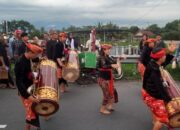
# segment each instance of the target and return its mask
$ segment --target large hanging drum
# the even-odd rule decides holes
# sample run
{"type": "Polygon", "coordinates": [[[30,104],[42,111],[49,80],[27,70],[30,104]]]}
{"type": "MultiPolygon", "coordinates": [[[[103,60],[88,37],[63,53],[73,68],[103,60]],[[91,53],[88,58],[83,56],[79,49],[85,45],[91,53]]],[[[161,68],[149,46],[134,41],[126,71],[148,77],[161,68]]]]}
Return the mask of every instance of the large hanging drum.
{"type": "Polygon", "coordinates": [[[66,81],[71,82],[75,82],[79,77],[80,70],[79,69],[78,55],[76,51],[72,50],[70,50],[68,56],[68,60],[66,65],[65,66],[64,68],[63,66],[62,72],[62,76],[66,81]]]}
{"type": "Polygon", "coordinates": [[[179,128],[180,126],[180,89],[176,83],[168,72],[168,71],[165,70],[161,68],[161,72],[164,82],[165,80],[164,85],[165,83],[167,87],[167,91],[172,99],[172,100],[170,104],[169,102],[166,106],[169,117],[170,125],[175,128],[179,128]],[[176,108],[174,108],[171,103],[173,103],[174,104],[178,107],[176,108]]]}
{"type": "Polygon", "coordinates": [[[54,114],[59,108],[59,102],[58,104],[59,98],[58,82],[57,75],[57,68],[56,63],[50,60],[43,60],[42,62],[41,60],[40,66],[38,78],[38,84],[35,89],[33,94],[39,98],[40,100],[40,102],[38,103],[33,103],[32,106],[32,110],[39,115],[44,116],[46,116],[54,114]]]}

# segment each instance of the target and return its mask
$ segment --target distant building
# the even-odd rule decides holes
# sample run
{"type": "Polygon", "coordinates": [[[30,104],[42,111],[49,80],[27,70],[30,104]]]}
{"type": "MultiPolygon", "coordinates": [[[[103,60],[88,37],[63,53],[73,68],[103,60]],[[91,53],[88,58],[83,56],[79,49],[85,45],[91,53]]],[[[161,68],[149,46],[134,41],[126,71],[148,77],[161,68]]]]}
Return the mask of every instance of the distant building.
{"type": "Polygon", "coordinates": [[[151,37],[155,35],[153,32],[145,30],[141,30],[139,31],[134,35],[133,40],[141,40],[144,34],[145,34],[149,37],[151,37]]]}

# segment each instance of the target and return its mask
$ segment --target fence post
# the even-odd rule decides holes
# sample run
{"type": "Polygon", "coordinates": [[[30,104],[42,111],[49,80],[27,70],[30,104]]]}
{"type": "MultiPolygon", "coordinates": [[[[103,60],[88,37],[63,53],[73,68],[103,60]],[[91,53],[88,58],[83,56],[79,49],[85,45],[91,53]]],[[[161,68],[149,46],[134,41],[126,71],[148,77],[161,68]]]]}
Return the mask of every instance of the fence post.
{"type": "Polygon", "coordinates": [[[133,54],[131,52],[131,45],[129,45],[128,52],[129,55],[133,54]]]}

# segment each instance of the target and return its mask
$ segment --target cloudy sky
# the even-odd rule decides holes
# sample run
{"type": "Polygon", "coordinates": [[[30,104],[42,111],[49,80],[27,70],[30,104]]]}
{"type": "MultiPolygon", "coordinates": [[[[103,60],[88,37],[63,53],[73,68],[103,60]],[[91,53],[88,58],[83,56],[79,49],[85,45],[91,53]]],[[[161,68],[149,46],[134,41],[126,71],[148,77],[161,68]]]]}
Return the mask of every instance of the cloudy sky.
{"type": "Polygon", "coordinates": [[[144,27],[154,23],[156,23],[162,26],[166,23],[172,21],[176,19],[180,19],[180,0],[0,0],[0,21],[3,20],[21,19],[30,21],[31,22],[38,27],[43,26],[47,28],[53,27],[58,28],[66,27],[72,25],[80,26],[87,25],[95,25],[99,22],[106,23],[110,21],[117,24],[121,26],[129,26],[136,25],[144,27]]]}

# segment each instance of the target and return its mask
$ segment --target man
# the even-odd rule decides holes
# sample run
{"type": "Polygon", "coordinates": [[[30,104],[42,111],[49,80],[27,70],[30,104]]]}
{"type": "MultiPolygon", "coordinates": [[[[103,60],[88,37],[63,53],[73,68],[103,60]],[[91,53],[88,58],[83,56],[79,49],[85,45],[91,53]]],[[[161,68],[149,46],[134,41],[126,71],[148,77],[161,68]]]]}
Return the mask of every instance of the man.
{"type": "Polygon", "coordinates": [[[155,47],[160,48],[158,47],[165,48],[166,48],[166,46],[163,40],[162,39],[161,35],[159,33],[156,37],[156,42],[155,47]]]}
{"type": "Polygon", "coordinates": [[[143,50],[144,44],[145,46],[147,39],[148,41],[148,35],[147,34],[143,34],[143,36],[139,44],[139,53],[141,54],[143,50]]]}
{"type": "Polygon", "coordinates": [[[66,90],[66,87],[64,86],[67,86],[67,81],[61,77],[62,73],[62,67],[64,67],[63,58],[65,59],[65,53],[68,53],[64,51],[66,51],[66,47],[65,43],[67,38],[67,34],[64,32],[63,32],[59,34],[59,43],[56,44],[55,49],[55,55],[54,60],[57,64],[58,68],[58,75],[59,83],[61,87],[61,91],[63,94],[66,90]]]}
{"type": "Polygon", "coordinates": [[[42,56],[46,56],[47,52],[46,51],[46,47],[47,43],[49,40],[49,34],[48,33],[44,33],[43,35],[43,39],[41,43],[41,48],[42,46],[43,50],[42,56]]]}
{"type": "MultiPolygon", "coordinates": [[[[153,125],[153,130],[159,130],[162,128],[163,124],[165,124],[169,125],[168,114],[166,110],[165,104],[171,101],[171,98],[167,92],[162,79],[163,79],[160,72],[160,66],[165,62],[166,58],[166,50],[163,48],[154,48],[151,53],[150,55],[152,59],[148,64],[144,73],[143,82],[143,88],[142,93],[144,102],[145,102],[152,112],[153,117],[153,121],[154,127],[153,125]]],[[[174,106],[173,103],[172,105],[174,106]]]]}
{"type": "MultiPolygon", "coordinates": [[[[0,36],[0,60],[1,64],[0,66],[2,70],[2,68],[5,69],[8,74],[8,78],[7,80],[5,79],[0,79],[1,84],[2,83],[5,83],[7,87],[14,88],[12,89],[16,88],[14,86],[14,82],[10,73],[10,62],[7,54],[7,50],[6,48],[8,47],[7,42],[7,40],[5,36],[1,35],[0,36]]],[[[0,74],[2,74],[1,71],[0,74]]]]}
{"type": "Polygon", "coordinates": [[[26,112],[26,130],[30,130],[32,126],[36,128],[38,129],[36,130],[40,130],[40,125],[38,116],[31,110],[31,106],[33,102],[39,102],[38,97],[35,97],[31,95],[27,92],[28,87],[32,85],[33,83],[33,76],[31,68],[31,62],[30,60],[34,59],[42,52],[42,48],[39,47],[35,45],[29,43],[25,45],[27,46],[27,48],[26,52],[22,55],[20,57],[17,61],[15,65],[15,69],[16,83],[18,90],[25,108],[26,112]]]}
{"type": "Polygon", "coordinates": [[[46,48],[46,54],[48,59],[53,60],[54,56],[55,46],[57,42],[58,44],[58,36],[56,31],[52,30],[50,30],[50,39],[47,43],[46,48]]]}
{"type": "Polygon", "coordinates": [[[12,54],[14,59],[17,59],[18,57],[18,49],[22,42],[21,38],[22,30],[19,30],[19,29],[15,31],[15,37],[12,43],[12,47],[11,45],[12,49],[12,54]]]}

